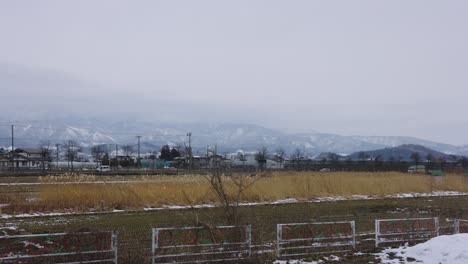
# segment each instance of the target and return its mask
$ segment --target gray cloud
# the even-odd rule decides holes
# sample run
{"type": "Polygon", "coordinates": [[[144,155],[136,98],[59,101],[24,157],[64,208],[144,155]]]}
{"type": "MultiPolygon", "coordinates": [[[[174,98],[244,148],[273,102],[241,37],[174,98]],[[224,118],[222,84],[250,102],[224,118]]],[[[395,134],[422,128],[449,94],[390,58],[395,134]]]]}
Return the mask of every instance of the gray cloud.
{"type": "Polygon", "coordinates": [[[4,62],[0,73],[11,72],[0,80],[2,93],[16,99],[4,101],[3,109],[27,103],[31,109],[80,109],[85,112],[145,114],[167,119],[248,122],[295,132],[318,131],[367,135],[410,135],[452,143],[466,143],[467,123],[463,116],[467,111],[468,58],[467,15],[468,3],[464,1],[238,1],[231,2],[215,1],[99,1],[7,1],[0,3],[0,60],[4,62]],[[10,75],[17,71],[15,79],[10,75]]]}

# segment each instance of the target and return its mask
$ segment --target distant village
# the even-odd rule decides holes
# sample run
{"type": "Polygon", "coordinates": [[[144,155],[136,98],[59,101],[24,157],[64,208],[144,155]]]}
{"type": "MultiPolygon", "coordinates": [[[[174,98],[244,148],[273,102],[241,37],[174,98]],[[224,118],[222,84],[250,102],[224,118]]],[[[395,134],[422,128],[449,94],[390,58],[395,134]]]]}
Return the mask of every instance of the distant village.
{"type": "Polygon", "coordinates": [[[414,173],[430,173],[440,175],[446,172],[453,172],[468,173],[468,159],[463,156],[449,156],[445,158],[429,154],[425,156],[418,152],[411,153],[409,160],[402,157],[384,157],[380,154],[372,156],[363,151],[351,156],[338,155],[334,153],[324,153],[315,157],[309,157],[299,150],[288,156],[281,148],[271,152],[265,147],[249,152],[241,151],[221,155],[214,149],[207,148],[204,155],[193,155],[191,147],[177,145],[173,146],[163,145],[160,150],[141,154],[139,147],[135,150],[133,145],[125,145],[113,148],[105,144],[93,146],[85,150],[74,141],[69,141],[64,144],[43,144],[38,148],[0,148],[0,172],[18,172],[73,171],[87,171],[103,173],[114,171],[129,170],[151,171],[164,169],[169,170],[206,170],[214,168],[219,168],[230,170],[256,171],[261,170],[309,170],[325,172],[334,171],[398,171],[414,173]]]}

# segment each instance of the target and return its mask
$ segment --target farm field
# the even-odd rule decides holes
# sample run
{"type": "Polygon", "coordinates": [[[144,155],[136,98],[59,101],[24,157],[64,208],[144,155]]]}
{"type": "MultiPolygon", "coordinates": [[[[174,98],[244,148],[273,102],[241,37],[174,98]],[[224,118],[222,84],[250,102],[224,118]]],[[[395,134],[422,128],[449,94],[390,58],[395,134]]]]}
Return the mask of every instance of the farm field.
{"type": "MultiPolygon", "coordinates": [[[[176,176],[134,176],[128,177],[77,175],[34,177],[20,179],[6,178],[0,184],[0,204],[10,204],[2,210],[4,214],[0,219],[0,227],[12,227],[24,233],[42,233],[88,231],[117,231],[119,235],[119,263],[149,263],[151,248],[151,227],[211,226],[229,224],[222,207],[197,205],[219,205],[218,199],[213,193],[206,175],[176,176]]],[[[468,187],[462,175],[448,175],[438,178],[425,175],[398,173],[345,173],[281,172],[252,177],[238,176],[223,176],[229,196],[236,194],[236,182],[243,181],[250,186],[239,199],[244,203],[238,210],[238,224],[252,224],[253,245],[263,253],[256,256],[257,263],[272,263],[275,259],[273,244],[276,238],[276,225],[282,223],[355,221],[359,242],[356,250],[364,254],[341,256],[341,263],[377,263],[373,251],[374,219],[383,218],[440,217],[442,232],[452,232],[451,220],[456,218],[467,219],[468,203],[468,187]],[[448,196],[444,196],[447,192],[459,192],[448,196]],[[421,197],[409,197],[418,192],[421,197]]],[[[307,260],[319,260],[318,256],[307,260]]]]}
{"type": "MultiPolygon", "coordinates": [[[[451,231],[450,223],[446,219],[461,218],[467,218],[468,202],[468,196],[457,197],[430,197],[371,200],[329,201],[317,203],[303,203],[249,206],[241,207],[239,211],[240,223],[252,225],[253,242],[259,249],[263,249],[265,254],[258,256],[259,263],[271,263],[275,258],[272,244],[276,236],[276,224],[284,223],[332,221],[356,221],[356,230],[361,241],[357,247],[357,252],[372,252],[374,219],[383,218],[430,217],[440,217],[442,230],[451,231]]],[[[211,225],[220,225],[225,224],[221,208],[200,208],[196,209],[144,211],[92,214],[70,215],[66,216],[30,217],[1,219],[0,226],[12,226],[27,233],[59,232],[105,230],[116,230],[119,235],[119,263],[149,263],[149,258],[151,243],[151,227],[160,227],[188,226],[211,225]]],[[[358,256],[351,255],[342,257],[342,263],[368,263],[375,260],[371,253],[358,256]]]]}

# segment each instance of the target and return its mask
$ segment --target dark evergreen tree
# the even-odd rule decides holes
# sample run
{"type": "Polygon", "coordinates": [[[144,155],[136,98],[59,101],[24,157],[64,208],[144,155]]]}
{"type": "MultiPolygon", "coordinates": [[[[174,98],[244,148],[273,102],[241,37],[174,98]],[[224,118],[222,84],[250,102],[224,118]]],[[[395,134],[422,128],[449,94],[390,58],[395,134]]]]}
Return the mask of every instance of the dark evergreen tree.
{"type": "Polygon", "coordinates": [[[172,160],[171,155],[171,151],[168,145],[164,145],[164,147],[163,145],[161,149],[161,153],[159,157],[159,158],[165,161],[170,161],[172,160]]]}
{"type": "Polygon", "coordinates": [[[107,153],[105,153],[102,158],[102,165],[110,165],[110,163],[109,154],[107,153]]]}
{"type": "Polygon", "coordinates": [[[180,152],[174,147],[173,147],[170,153],[170,157],[172,161],[173,159],[181,156],[180,152]]]}
{"type": "Polygon", "coordinates": [[[417,166],[419,162],[420,162],[421,158],[419,153],[417,152],[413,152],[410,157],[411,159],[411,161],[412,159],[417,166]]]}

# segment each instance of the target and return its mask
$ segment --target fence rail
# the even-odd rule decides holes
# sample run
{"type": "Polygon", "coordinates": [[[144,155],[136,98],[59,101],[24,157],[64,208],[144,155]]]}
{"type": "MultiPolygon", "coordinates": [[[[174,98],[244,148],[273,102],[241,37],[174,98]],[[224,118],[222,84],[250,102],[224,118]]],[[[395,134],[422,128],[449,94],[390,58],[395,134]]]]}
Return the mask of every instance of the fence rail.
{"type": "Polygon", "coordinates": [[[152,228],[152,263],[182,263],[205,262],[222,262],[233,261],[250,257],[252,245],[251,240],[251,225],[243,226],[229,226],[203,227],[160,228],[152,228]]]}
{"type": "Polygon", "coordinates": [[[277,257],[303,256],[321,253],[332,253],[347,252],[356,247],[355,221],[348,221],[346,222],[327,222],[305,223],[277,224],[277,243],[276,245],[277,257]]]}
{"type": "Polygon", "coordinates": [[[406,242],[426,241],[435,236],[439,236],[439,218],[435,217],[436,218],[417,218],[395,219],[379,219],[375,220],[375,246],[378,247],[382,244],[392,244],[406,242]]]}
{"type": "Polygon", "coordinates": [[[22,263],[30,261],[48,260],[48,263],[107,263],[118,263],[117,254],[117,234],[114,232],[81,232],[77,233],[60,233],[0,236],[0,263],[13,263],[18,262],[22,263]]]}
{"type": "Polygon", "coordinates": [[[460,219],[455,219],[454,222],[454,234],[464,233],[468,233],[468,220],[460,219]]]}
{"type": "MultiPolygon", "coordinates": [[[[427,218],[375,219],[375,232],[356,233],[356,226],[355,221],[322,222],[302,223],[288,223],[276,225],[276,240],[253,245],[251,225],[237,226],[147,228],[152,231],[151,241],[153,245],[141,251],[145,256],[145,263],[171,263],[216,262],[221,263],[250,258],[252,255],[271,254],[276,253],[276,258],[298,257],[319,254],[329,254],[349,252],[356,249],[359,243],[359,250],[373,248],[375,239],[375,247],[406,242],[415,242],[424,241],[439,235],[439,230],[444,228],[450,231],[444,233],[468,233],[468,220],[458,219],[453,221],[447,220],[450,225],[440,226],[438,218],[427,218]]],[[[0,236],[0,263],[36,263],[43,260],[49,263],[118,263],[117,248],[117,234],[113,232],[85,232],[17,235],[4,231],[5,235],[0,236]]],[[[8,231],[15,229],[4,228],[8,231]]]]}

